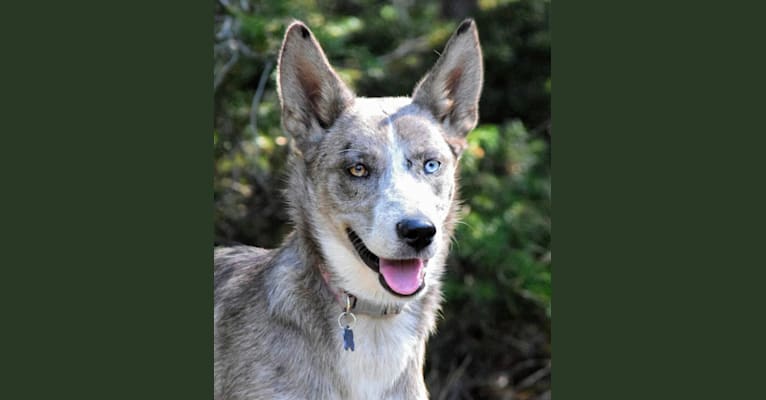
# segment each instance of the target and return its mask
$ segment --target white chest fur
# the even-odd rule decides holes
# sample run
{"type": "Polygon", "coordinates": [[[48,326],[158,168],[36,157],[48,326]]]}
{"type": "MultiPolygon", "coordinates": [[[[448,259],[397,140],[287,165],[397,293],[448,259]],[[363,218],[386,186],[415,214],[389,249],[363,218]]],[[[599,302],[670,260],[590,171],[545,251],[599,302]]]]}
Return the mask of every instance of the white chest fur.
{"type": "MultiPolygon", "coordinates": [[[[352,327],[354,333],[355,351],[340,351],[338,370],[347,386],[350,399],[372,399],[376,400],[385,399],[384,394],[391,389],[397,379],[403,374],[409,361],[418,356],[417,347],[418,339],[415,328],[416,321],[414,316],[406,312],[395,316],[380,318],[373,318],[368,316],[360,315],[356,323],[352,327]]],[[[338,337],[338,348],[343,349],[340,331],[338,337]]]]}

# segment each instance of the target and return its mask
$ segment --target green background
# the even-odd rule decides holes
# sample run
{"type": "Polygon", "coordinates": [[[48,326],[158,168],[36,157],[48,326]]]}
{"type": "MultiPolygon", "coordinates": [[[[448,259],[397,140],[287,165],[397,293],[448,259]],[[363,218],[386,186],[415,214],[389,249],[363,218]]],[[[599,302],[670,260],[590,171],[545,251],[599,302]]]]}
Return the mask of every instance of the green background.
{"type": "MultiPolygon", "coordinates": [[[[0,306],[3,317],[3,398],[212,398],[212,208],[213,156],[211,148],[213,66],[211,60],[214,4],[179,1],[122,3],[108,6],[95,2],[3,3],[0,30],[4,59],[1,80],[3,112],[1,239],[3,252],[0,306]]],[[[745,3],[655,2],[627,3],[580,1],[552,5],[551,30],[555,36],[552,61],[557,88],[551,104],[558,135],[552,148],[555,173],[557,270],[553,281],[557,319],[552,328],[556,362],[552,391],[557,398],[596,399],[759,398],[764,357],[762,311],[763,255],[762,126],[763,60],[759,55],[763,36],[762,11],[745,3]]]]}

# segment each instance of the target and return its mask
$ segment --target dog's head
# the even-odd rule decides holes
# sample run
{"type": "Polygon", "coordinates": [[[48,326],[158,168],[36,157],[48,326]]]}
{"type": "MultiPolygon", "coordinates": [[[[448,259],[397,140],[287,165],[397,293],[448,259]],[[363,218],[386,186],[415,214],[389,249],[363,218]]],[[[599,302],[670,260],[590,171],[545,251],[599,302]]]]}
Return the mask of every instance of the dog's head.
{"type": "Polygon", "coordinates": [[[455,218],[456,174],[459,158],[466,145],[465,137],[477,124],[483,69],[478,34],[473,20],[466,20],[456,30],[433,69],[417,84],[411,98],[357,98],[336,74],[310,30],[300,22],[293,23],[287,30],[279,57],[279,91],[284,129],[292,136],[295,153],[290,190],[303,197],[290,200],[320,247],[331,276],[339,286],[359,297],[383,303],[400,303],[414,297],[441,275],[455,218]]]}

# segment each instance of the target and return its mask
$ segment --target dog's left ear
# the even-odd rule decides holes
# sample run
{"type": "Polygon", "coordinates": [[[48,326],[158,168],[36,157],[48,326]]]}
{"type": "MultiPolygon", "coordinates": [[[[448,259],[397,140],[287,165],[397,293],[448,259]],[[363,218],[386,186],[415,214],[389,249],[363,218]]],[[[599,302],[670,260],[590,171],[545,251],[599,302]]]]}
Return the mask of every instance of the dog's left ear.
{"type": "Polygon", "coordinates": [[[413,93],[413,102],[430,111],[443,126],[447,135],[447,139],[457,156],[461,154],[466,145],[465,137],[478,123],[478,104],[483,83],[483,62],[477,29],[472,19],[466,19],[460,25],[448,42],[442,54],[430,72],[418,83],[413,93]]]}

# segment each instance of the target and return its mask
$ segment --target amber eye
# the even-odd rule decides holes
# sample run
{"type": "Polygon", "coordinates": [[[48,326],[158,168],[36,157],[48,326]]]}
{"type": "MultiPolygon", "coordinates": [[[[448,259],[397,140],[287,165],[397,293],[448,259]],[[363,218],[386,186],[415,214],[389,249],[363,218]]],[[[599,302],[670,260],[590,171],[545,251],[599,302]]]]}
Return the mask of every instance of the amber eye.
{"type": "Polygon", "coordinates": [[[366,177],[369,173],[368,169],[367,168],[364,164],[358,163],[348,169],[348,171],[352,176],[359,177],[366,177]]]}

